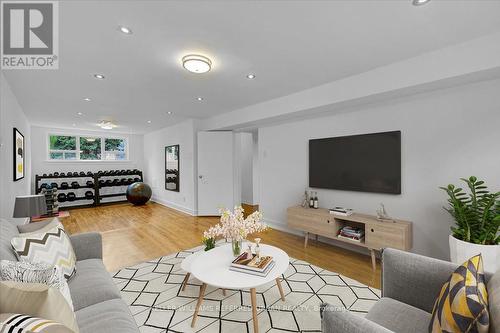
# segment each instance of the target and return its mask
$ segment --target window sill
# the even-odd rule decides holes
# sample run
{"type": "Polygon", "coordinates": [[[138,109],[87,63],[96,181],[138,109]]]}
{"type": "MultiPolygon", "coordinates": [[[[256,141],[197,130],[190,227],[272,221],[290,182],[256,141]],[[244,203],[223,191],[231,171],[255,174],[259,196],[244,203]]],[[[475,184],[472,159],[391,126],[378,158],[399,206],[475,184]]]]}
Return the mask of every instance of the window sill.
{"type": "Polygon", "coordinates": [[[128,163],[132,161],[128,160],[52,160],[48,159],[50,160],[45,160],[45,162],[52,163],[128,163]]]}

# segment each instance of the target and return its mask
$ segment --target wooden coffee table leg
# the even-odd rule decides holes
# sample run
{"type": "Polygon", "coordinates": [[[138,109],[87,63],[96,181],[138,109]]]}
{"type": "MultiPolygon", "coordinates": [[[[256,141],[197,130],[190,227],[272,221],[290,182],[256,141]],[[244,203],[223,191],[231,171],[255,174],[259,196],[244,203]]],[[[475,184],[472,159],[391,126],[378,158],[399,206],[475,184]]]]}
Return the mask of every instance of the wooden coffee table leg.
{"type": "Polygon", "coordinates": [[[251,299],[252,311],[253,321],[254,333],[258,333],[258,328],[257,309],[256,290],[255,288],[251,288],[250,291],[251,295],[251,299]]]}
{"type": "Polygon", "coordinates": [[[226,289],[223,288],[222,291],[223,296],[226,296],[226,289]]]}
{"type": "Polygon", "coordinates": [[[200,288],[199,298],[198,299],[195,310],[192,320],[191,327],[194,327],[195,325],[199,310],[203,301],[203,299],[205,291],[207,285],[204,283],[203,283],[200,288]]]}
{"type": "Polygon", "coordinates": [[[185,289],[190,276],[190,273],[187,273],[184,279],[182,284],[181,291],[184,291],[185,289]]]}
{"type": "Polygon", "coordinates": [[[285,301],[285,297],[282,287],[280,278],[276,278],[276,285],[277,285],[281,296],[281,300],[284,301],[285,301]]]}
{"type": "Polygon", "coordinates": [[[370,250],[372,265],[373,272],[374,271],[376,271],[376,261],[375,250],[371,249],[370,250]]]}

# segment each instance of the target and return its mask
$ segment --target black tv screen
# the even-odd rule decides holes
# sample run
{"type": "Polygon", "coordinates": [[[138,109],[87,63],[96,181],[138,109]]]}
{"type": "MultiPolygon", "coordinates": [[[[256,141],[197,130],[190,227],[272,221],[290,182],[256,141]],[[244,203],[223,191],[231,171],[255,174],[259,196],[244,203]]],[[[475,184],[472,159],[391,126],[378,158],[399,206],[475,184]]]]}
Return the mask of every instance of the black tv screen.
{"type": "Polygon", "coordinates": [[[395,131],[387,132],[337,137],[309,140],[309,186],[313,188],[320,188],[381,193],[401,194],[401,131],[395,131]]]}

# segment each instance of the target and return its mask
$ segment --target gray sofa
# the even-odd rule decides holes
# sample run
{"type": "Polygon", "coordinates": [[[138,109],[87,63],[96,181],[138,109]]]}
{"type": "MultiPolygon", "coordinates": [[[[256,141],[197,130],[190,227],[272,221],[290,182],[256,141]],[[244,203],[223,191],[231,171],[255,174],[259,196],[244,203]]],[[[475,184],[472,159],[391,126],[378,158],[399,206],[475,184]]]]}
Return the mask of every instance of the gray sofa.
{"type": "MultiPolygon", "coordinates": [[[[130,333],[138,333],[139,331],[127,305],[123,300],[110,275],[104,267],[102,259],[102,241],[100,233],[84,233],[70,236],[71,242],[77,258],[76,268],[78,273],[68,282],[80,333],[113,333],[117,332],[130,333]]],[[[40,222],[16,226],[1,218],[0,223],[0,260],[18,261],[11,247],[10,240],[21,232],[29,232],[37,230],[49,222],[40,222]]]]}
{"type": "MultiPolygon", "coordinates": [[[[456,264],[393,249],[384,249],[382,256],[382,297],[372,308],[364,318],[348,311],[336,308],[327,304],[323,304],[321,309],[322,325],[322,331],[330,333],[364,333],[368,332],[381,333],[395,332],[400,333],[416,333],[427,332],[431,317],[432,308],[442,286],[456,268],[456,264]]],[[[490,316],[490,333],[500,333],[500,271],[493,275],[486,275],[490,316]]]]}

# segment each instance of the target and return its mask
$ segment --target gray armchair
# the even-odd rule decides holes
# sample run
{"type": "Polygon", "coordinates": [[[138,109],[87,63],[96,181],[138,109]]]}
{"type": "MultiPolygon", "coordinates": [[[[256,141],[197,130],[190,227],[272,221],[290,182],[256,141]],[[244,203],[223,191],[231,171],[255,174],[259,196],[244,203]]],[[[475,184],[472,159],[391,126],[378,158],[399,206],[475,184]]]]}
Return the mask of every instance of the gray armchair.
{"type": "MultiPolygon", "coordinates": [[[[382,256],[382,297],[372,308],[364,318],[348,311],[324,303],[321,308],[322,331],[326,333],[364,333],[368,332],[381,333],[395,332],[400,333],[416,333],[427,332],[431,317],[432,308],[442,286],[456,268],[456,264],[393,249],[384,249],[382,256]]],[[[492,276],[486,275],[487,286],[489,297],[490,325],[490,332],[500,332],[500,271],[492,276]]]]}

